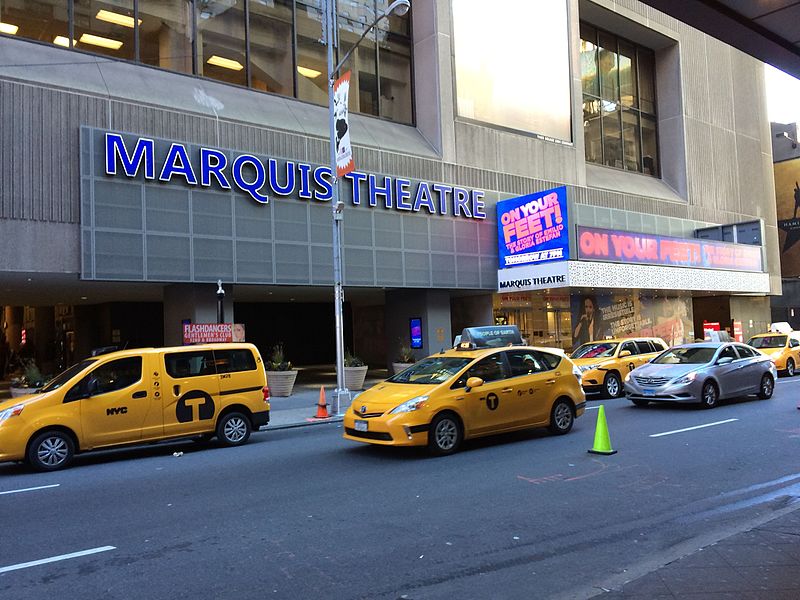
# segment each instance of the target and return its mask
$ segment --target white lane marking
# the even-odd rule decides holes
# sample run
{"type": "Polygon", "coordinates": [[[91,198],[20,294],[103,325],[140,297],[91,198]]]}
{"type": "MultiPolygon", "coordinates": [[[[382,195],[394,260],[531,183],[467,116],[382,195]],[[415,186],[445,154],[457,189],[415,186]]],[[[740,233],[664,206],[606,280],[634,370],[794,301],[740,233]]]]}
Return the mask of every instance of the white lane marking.
{"type": "Polygon", "coordinates": [[[740,419],[735,418],[725,420],[691,427],[650,435],[649,437],[654,438],[673,434],[680,433],[703,428],[724,424],[734,422],[740,419]]]}
{"type": "Polygon", "coordinates": [[[50,484],[52,485],[47,485],[28,488],[14,490],[4,491],[0,492],[0,495],[12,494],[17,493],[32,491],[51,488],[59,487],[61,484],[50,484]]]}
{"type": "Polygon", "coordinates": [[[8,566],[4,567],[0,567],[0,574],[12,571],[50,563],[79,557],[117,549],[112,546],[104,546],[96,548],[81,551],[52,557],[8,566]]]}

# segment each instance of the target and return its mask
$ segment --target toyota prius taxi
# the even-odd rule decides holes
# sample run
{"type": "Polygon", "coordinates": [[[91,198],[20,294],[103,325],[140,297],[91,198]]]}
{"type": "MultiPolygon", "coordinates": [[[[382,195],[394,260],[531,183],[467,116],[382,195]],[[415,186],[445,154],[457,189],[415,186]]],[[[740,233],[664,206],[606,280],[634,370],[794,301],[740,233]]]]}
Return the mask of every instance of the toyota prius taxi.
{"type": "Polygon", "coordinates": [[[580,372],[560,349],[521,346],[522,340],[515,325],[465,328],[458,347],[429,356],[358,396],[347,410],[344,419],[344,437],[349,440],[382,445],[409,446],[428,446],[433,454],[449,454],[456,451],[465,439],[535,427],[548,427],[553,434],[566,434],[571,430],[575,419],[585,412],[585,397],[580,381],[580,372]]]}

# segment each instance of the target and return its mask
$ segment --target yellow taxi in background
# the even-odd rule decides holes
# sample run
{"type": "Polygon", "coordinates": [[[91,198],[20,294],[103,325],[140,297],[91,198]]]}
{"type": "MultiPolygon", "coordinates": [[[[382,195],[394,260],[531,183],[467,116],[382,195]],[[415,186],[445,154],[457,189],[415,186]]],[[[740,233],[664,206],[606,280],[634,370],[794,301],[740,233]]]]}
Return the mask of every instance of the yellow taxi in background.
{"type": "Polygon", "coordinates": [[[581,382],[586,393],[601,393],[611,398],[621,397],[624,392],[622,381],[625,376],[635,368],[649,361],[668,348],[667,344],[660,338],[635,337],[637,338],[622,338],[588,342],[578,347],[570,356],[572,360],[581,371],[581,382]]]}
{"type": "Polygon", "coordinates": [[[64,371],[36,393],[0,403],[0,462],[26,460],[37,470],[52,471],[68,465],[75,453],[100,448],[190,436],[208,439],[215,435],[223,445],[233,446],[245,443],[252,432],[269,423],[269,395],[263,362],[257,348],[251,344],[210,344],[192,346],[124,350],[86,359],[64,371]]]}
{"type": "Polygon", "coordinates": [[[766,333],[753,336],[748,340],[747,344],[754,348],[771,357],[776,366],[777,370],[783,372],[789,377],[793,377],[797,371],[797,366],[800,365],[800,332],[793,332],[789,333],[766,333]]]}
{"type": "Polygon", "coordinates": [[[585,413],[585,397],[579,381],[580,373],[561,350],[526,346],[508,346],[508,338],[521,341],[515,326],[465,328],[458,347],[428,357],[359,395],[344,415],[344,437],[350,440],[375,444],[402,446],[427,446],[435,454],[449,454],[457,450],[464,439],[529,428],[547,426],[553,434],[567,434],[572,428],[575,418],[585,413]]]}

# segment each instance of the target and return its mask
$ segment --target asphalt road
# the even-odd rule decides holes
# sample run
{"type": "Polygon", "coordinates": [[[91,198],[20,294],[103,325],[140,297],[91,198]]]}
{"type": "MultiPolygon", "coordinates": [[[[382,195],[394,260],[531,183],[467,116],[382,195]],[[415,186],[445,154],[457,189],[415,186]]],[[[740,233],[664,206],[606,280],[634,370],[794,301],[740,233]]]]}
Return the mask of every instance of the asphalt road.
{"type": "Polygon", "coordinates": [[[709,411],[687,406],[661,405],[639,410],[624,400],[604,401],[614,456],[587,454],[593,442],[596,410],[588,410],[568,436],[552,437],[543,430],[473,441],[455,456],[431,459],[424,451],[371,447],[342,440],[340,424],[257,433],[243,448],[202,448],[189,441],[83,455],[67,471],[37,475],[18,465],[0,465],[0,599],[31,599],[334,598],[407,599],[472,598],[587,598],[614,584],[639,576],[693,550],[789,510],[800,495],[798,452],[800,445],[800,377],[779,381],[774,399],[729,402],[709,411]],[[670,431],[718,423],[674,434],[670,431]]]}

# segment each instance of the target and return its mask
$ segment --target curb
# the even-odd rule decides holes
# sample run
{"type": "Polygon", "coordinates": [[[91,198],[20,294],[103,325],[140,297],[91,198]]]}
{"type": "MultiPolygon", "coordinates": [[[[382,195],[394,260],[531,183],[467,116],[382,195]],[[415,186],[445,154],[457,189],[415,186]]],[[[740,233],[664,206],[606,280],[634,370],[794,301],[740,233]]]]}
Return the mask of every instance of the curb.
{"type": "Polygon", "coordinates": [[[322,425],[332,423],[339,423],[343,421],[343,416],[338,416],[325,419],[313,420],[305,422],[300,422],[277,425],[268,425],[260,431],[273,431],[285,429],[289,429],[322,425]]]}

